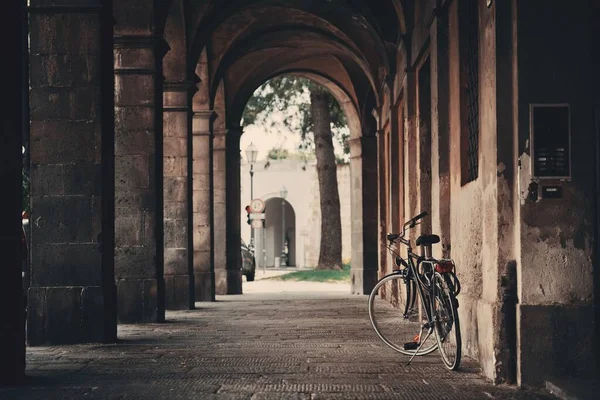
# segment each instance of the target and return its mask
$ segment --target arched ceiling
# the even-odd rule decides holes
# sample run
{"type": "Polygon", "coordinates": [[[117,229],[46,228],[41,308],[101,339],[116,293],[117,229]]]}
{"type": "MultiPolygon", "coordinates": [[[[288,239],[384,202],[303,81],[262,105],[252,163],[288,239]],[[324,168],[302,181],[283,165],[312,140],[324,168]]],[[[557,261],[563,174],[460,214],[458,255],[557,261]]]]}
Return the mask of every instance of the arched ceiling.
{"type": "Polygon", "coordinates": [[[381,97],[382,89],[393,71],[394,60],[389,59],[389,49],[396,47],[406,28],[401,0],[210,0],[201,1],[183,0],[186,6],[188,49],[188,72],[197,71],[197,63],[203,50],[207,50],[207,82],[201,83],[209,87],[210,107],[214,105],[218,87],[225,87],[224,101],[228,116],[234,119],[239,117],[248,99],[259,85],[274,76],[289,72],[310,74],[313,79],[328,82],[343,92],[347,102],[361,114],[377,106],[381,97]]]}

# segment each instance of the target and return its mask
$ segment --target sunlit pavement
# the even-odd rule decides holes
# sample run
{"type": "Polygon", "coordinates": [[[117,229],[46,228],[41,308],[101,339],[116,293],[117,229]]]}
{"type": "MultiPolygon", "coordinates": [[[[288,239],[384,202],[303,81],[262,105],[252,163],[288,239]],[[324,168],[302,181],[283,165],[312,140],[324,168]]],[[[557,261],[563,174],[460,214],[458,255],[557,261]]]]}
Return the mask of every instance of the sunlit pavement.
{"type": "Polygon", "coordinates": [[[476,362],[466,359],[460,372],[449,372],[443,366],[437,353],[416,359],[410,366],[406,366],[407,358],[390,350],[379,341],[369,323],[365,296],[350,295],[348,284],[329,284],[289,282],[258,278],[255,282],[244,282],[244,295],[219,297],[215,303],[197,303],[197,309],[192,311],[167,312],[167,323],[119,326],[119,336],[122,342],[117,344],[40,347],[27,349],[29,386],[0,389],[0,398],[47,399],[57,398],[166,399],[437,399],[547,399],[546,395],[488,384],[481,377],[476,362]]]}

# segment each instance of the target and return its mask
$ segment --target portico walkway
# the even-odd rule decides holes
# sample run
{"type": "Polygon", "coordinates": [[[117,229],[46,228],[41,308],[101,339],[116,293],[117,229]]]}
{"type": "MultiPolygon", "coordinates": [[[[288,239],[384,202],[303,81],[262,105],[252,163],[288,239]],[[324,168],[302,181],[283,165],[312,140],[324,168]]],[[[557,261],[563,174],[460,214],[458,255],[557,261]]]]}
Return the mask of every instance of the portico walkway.
{"type": "Polygon", "coordinates": [[[392,352],[379,341],[369,324],[365,296],[347,296],[347,285],[322,284],[327,291],[315,292],[315,285],[270,281],[259,281],[245,285],[246,295],[220,297],[216,303],[197,303],[198,310],[169,312],[165,324],[121,325],[118,332],[122,343],[106,345],[59,346],[29,348],[27,356],[27,374],[30,378],[29,386],[0,389],[0,398],[49,399],[53,398],[212,399],[402,399],[543,399],[541,395],[488,384],[480,377],[477,366],[473,361],[466,359],[462,371],[454,373],[445,370],[437,353],[417,360],[410,367],[405,365],[407,358],[392,352]]]}

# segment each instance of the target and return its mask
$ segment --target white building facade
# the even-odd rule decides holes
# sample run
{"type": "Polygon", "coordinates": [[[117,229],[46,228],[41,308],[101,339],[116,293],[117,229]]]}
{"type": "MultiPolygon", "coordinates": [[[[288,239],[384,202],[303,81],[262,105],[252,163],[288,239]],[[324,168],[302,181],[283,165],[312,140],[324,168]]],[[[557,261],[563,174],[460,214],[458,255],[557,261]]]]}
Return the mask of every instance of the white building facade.
{"type": "MultiPolygon", "coordinates": [[[[254,164],[253,197],[262,199],[265,203],[265,229],[255,229],[254,236],[257,268],[282,266],[299,267],[313,267],[317,265],[319,255],[321,220],[319,188],[315,161],[285,160],[259,160],[254,164]],[[284,201],[281,194],[284,188],[287,193],[284,201]]],[[[342,225],[342,262],[350,262],[351,246],[350,183],[350,165],[338,165],[337,171],[342,225]]],[[[247,221],[246,206],[250,204],[251,192],[250,166],[244,159],[241,166],[241,228],[242,240],[247,244],[251,244],[251,228],[247,221]]]]}

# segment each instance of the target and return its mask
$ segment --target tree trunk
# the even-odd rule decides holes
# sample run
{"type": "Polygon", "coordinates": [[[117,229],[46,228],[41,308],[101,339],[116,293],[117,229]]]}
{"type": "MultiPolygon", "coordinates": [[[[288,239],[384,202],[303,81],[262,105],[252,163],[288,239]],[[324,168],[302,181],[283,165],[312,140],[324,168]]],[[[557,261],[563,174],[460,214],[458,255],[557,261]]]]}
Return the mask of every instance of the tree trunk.
{"type": "Polygon", "coordinates": [[[331,118],[329,110],[330,93],[325,89],[312,86],[310,90],[312,116],[314,129],[314,137],[316,152],[317,167],[320,195],[321,223],[321,237],[319,261],[316,269],[341,269],[342,261],[341,262],[342,243],[340,209],[337,176],[337,169],[335,159],[331,129],[331,118]]]}

